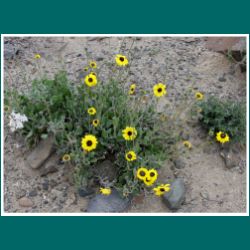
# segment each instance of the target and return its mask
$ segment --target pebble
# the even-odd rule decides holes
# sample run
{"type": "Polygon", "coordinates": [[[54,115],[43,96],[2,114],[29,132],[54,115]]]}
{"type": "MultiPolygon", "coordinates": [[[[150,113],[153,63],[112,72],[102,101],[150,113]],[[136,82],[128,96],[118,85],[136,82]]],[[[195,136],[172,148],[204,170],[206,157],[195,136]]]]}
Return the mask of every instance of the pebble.
{"type": "Polygon", "coordinates": [[[28,198],[27,197],[23,197],[19,199],[19,205],[23,207],[32,207],[33,206],[33,202],[28,198]]]}
{"type": "Polygon", "coordinates": [[[177,159],[173,161],[174,163],[175,168],[179,169],[183,169],[185,166],[185,162],[181,159],[177,159]]]}
{"type": "Polygon", "coordinates": [[[29,197],[34,197],[38,195],[36,194],[38,194],[36,190],[33,190],[29,192],[29,197]]]}

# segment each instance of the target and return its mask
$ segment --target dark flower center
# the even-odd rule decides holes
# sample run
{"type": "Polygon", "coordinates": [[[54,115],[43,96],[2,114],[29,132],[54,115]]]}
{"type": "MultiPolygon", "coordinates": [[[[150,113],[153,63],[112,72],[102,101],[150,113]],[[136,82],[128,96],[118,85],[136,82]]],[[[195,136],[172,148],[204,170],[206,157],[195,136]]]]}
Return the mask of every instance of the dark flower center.
{"type": "Polygon", "coordinates": [[[86,146],[91,146],[92,145],[92,141],[88,140],[86,144],[88,145],[86,146]]]}
{"type": "Polygon", "coordinates": [[[140,171],[139,175],[140,173],[140,176],[144,177],[142,176],[145,176],[145,172],[144,171],[140,171]]]}
{"type": "Polygon", "coordinates": [[[131,88],[131,91],[134,91],[134,88],[131,88]]]}
{"type": "Polygon", "coordinates": [[[150,174],[151,177],[154,177],[155,175],[154,171],[153,173],[152,171],[150,174]]]}
{"type": "Polygon", "coordinates": [[[225,138],[226,136],[225,132],[224,134],[223,132],[221,135],[221,138],[225,138]]]}
{"type": "Polygon", "coordinates": [[[130,159],[133,157],[131,156],[133,155],[129,154],[126,156],[130,159]]]}
{"type": "Polygon", "coordinates": [[[88,82],[93,82],[93,79],[91,78],[87,79],[90,81],[88,82]]]}
{"type": "Polygon", "coordinates": [[[122,61],[123,63],[124,59],[123,57],[118,58],[121,60],[119,61],[122,61]]]}
{"type": "Polygon", "coordinates": [[[150,182],[150,179],[146,178],[146,181],[149,182],[150,182]]]}
{"type": "Polygon", "coordinates": [[[158,88],[158,91],[159,93],[162,92],[162,88],[158,88]]]}
{"type": "Polygon", "coordinates": [[[93,63],[90,65],[93,67],[96,65],[93,63]]]}
{"type": "Polygon", "coordinates": [[[129,130],[127,134],[129,135],[127,136],[132,136],[132,132],[130,131],[129,130]]]}
{"type": "Polygon", "coordinates": [[[160,191],[163,192],[166,190],[164,188],[160,188],[160,191]]]}

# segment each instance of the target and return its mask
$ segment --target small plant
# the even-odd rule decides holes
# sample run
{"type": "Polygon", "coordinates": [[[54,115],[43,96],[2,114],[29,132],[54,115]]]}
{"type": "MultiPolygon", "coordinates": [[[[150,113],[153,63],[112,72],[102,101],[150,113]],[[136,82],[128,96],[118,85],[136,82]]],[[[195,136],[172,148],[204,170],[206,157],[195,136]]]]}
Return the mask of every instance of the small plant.
{"type": "Polygon", "coordinates": [[[198,104],[200,113],[200,118],[199,120],[202,126],[208,131],[210,135],[214,135],[220,143],[224,143],[228,141],[237,142],[244,144],[246,143],[246,104],[242,102],[228,101],[224,101],[212,96],[213,97],[208,97],[206,101],[202,101],[198,104]]]}

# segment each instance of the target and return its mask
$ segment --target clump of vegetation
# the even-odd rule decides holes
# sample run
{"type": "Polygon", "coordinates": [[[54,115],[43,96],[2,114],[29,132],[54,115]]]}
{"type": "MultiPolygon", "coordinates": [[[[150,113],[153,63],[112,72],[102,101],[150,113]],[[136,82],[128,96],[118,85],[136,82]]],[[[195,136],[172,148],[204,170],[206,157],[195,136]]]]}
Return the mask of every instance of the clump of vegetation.
{"type": "Polygon", "coordinates": [[[238,142],[242,144],[246,144],[246,106],[245,102],[239,102],[227,100],[225,101],[212,96],[208,97],[206,101],[202,101],[198,104],[200,109],[200,118],[199,120],[202,126],[208,131],[210,135],[216,135],[216,139],[222,143],[225,141],[221,137],[220,132],[224,133],[225,139],[228,135],[227,141],[238,142]]]}
{"type": "MultiPolygon", "coordinates": [[[[109,195],[113,187],[125,196],[138,193],[145,187],[152,187],[157,184],[158,174],[157,170],[165,159],[171,156],[171,149],[174,139],[171,134],[164,126],[161,120],[161,115],[155,109],[157,100],[166,94],[166,86],[161,83],[155,85],[150,93],[136,91],[136,84],[131,84],[128,89],[119,81],[121,73],[129,63],[128,59],[122,55],[117,55],[115,59],[118,77],[112,77],[106,82],[99,81],[96,62],[90,61],[91,72],[88,72],[88,67],[83,68],[86,73],[82,83],[75,84],[68,81],[66,72],[60,72],[53,80],[45,79],[36,80],[28,93],[21,93],[13,91],[7,93],[6,105],[10,106],[13,111],[27,116],[22,128],[16,131],[21,133],[30,146],[36,145],[40,140],[52,135],[55,139],[55,145],[64,162],[71,162],[75,168],[75,179],[78,186],[88,185],[88,182],[97,177],[96,166],[105,160],[111,160],[115,167],[116,177],[112,182],[99,179],[100,192],[105,195],[109,195]],[[148,95],[152,95],[151,101],[147,99],[148,95]]],[[[155,186],[155,194],[159,195],[170,190],[169,185],[164,184],[160,191],[155,186]]]]}

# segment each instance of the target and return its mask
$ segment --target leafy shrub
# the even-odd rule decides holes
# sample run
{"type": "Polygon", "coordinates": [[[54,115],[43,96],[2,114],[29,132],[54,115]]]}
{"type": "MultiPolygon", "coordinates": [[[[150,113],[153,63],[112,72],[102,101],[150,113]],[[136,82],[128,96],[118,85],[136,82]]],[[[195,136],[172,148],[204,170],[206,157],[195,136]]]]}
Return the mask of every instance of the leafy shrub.
{"type": "MultiPolygon", "coordinates": [[[[44,79],[34,81],[29,92],[20,94],[16,91],[9,92],[7,101],[15,111],[24,114],[28,117],[28,122],[24,123],[24,128],[20,131],[30,146],[35,145],[39,140],[47,138],[50,134],[54,136],[58,154],[63,155],[68,154],[75,168],[75,181],[78,186],[88,185],[88,182],[98,176],[94,170],[95,166],[107,159],[112,161],[116,169],[117,177],[113,183],[105,183],[109,186],[113,186],[120,191],[123,195],[136,194],[144,187],[142,182],[136,178],[136,169],[142,166],[149,168],[159,168],[163,160],[167,159],[171,154],[171,149],[174,139],[168,131],[164,127],[160,119],[160,114],[156,112],[155,108],[156,100],[145,103],[145,93],[133,95],[129,95],[129,90],[119,83],[117,79],[111,79],[105,83],[99,83],[93,89],[82,83],[78,84],[69,83],[66,72],[61,72],[52,80],[44,79]],[[93,135],[98,139],[98,144],[95,150],[88,152],[84,151],[81,145],[81,140],[87,134],[93,135]],[[136,128],[137,132],[136,140],[126,141],[123,136],[122,131],[129,126],[136,128]],[[137,157],[136,161],[127,161],[125,156],[127,151],[132,151],[136,153],[137,157]],[[91,107],[95,107],[96,111],[95,115],[90,115],[87,110],[91,107]],[[99,120],[98,126],[93,126],[93,120],[99,120]]],[[[98,182],[102,184],[103,179],[98,182]]]]}
{"type": "Polygon", "coordinates": [[[201,109],[201,113],[200,121],[203,127],[207,129],[211,133],[209,134],[214,134],[220,131],[227,133],[230,137],[230,141],[235,142],[239,142],[245,145],[246,141],[246,105],[244,102],[226,101],[221,100],[215,97],[209,97],[206,101],[202,101],[199,105],[201,109]]]}

